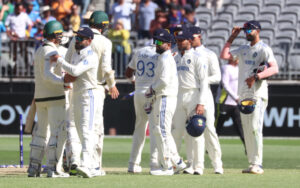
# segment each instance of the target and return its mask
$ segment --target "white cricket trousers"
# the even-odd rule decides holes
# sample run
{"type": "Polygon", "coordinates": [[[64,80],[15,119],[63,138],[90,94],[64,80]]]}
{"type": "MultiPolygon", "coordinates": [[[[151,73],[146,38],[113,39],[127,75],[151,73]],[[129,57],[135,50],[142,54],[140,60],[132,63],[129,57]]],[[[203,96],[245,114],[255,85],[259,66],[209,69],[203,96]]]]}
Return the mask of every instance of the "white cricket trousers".
{"type": "MultiPolygon", "coordinates": [[[[134,98],[135,115],[136,115],[135,127],[132,139],[132,147],[130,156],[129,165],[135,165],[139,166],[140,165],[142,152],[144,146],[148,121],[148,116],[145,111],[144,109],[144,105],[147,101],[145,97],[145,90],[140,90],[142,91],[135,91],[134,98]]],[[[157,152],[156,148],[155,139],[153,135],[154,134],[150,132],[150,168],[154,168],[158,166],[157,152]]]]}
{"type": "Polygon", "coordinates": [[[168,169],[174,165],[175,165],[180,161],[180,157],[177,152],[176,145],[171,133],[171,129],[172,119],[175,111],[177,100],[177,96],[157,96],[152,106],[152,111],[149,115],[149,121],[150,131],[155,138],[155,142],[157,146],[158,152],[158,158],[163,169],[168,169]]]}
{"type": "Polygon", "coordinates": [[[174,138],[178,151],[180,151],[182,141],[182,137],[184,136],[186,145],[187,161],[190,163],[194,170],[200,169],[204,170],[204,138],[203,134],[198,137],[193,137],[188,134],[186,130],[187,121],[195,114],[195,109],[197,104],[195,102],[199,97],[199,89],[184,89],[180,88],[177,99],[177,105],[175,113],[173,119],[172,130],[172,134],[174,138]]]}
{"type": "Polygon", "coordinates": [[[82,146],[82,155],[81,166],[83,166],[91,169],[93,164],[93,156],[95,148],[95,144],[94,139],[95,138],[94,133],[95,128],[94,124],[95,112],[96,112],[95,103],[97,103],[97,99],[96,95],[97,91],[96,89],[87,89],[89,90],[73,91],[73,97],[72,101],[74,105],[73,107],[75,124],[78,133],[82,146]]]}
{"type": "Polygon", "coordinates": [[[96,97],[98,102],[96,103],[95,104],[96,109],[95,118],[94,125],[95,123],[94,137],[95,135],[95,151],[93,156],[94,160],[94,168],[102,168],[102,156],[103,152],[104,132],[104,128],[103,111],[105,96],[105,89],[102,85],[98,85],[98,86],[95,91],[98,93],[94,96],[96,97]]]}
{"type": "Polygon", "coordinates": [[[213,96],[210,88],[209,88],[206,106],[206,111],[205,115],[206,119],[206,127],[204,133],[205,143],[205,147],[208,152],[209,157],[211,160],[212,165],[215,170],[223,169],[223,165],[221,157],[222,157],[221,147],[219,141],[219,140],[214,123],[215,123],[215,108],[213,96]]]}
{"type": "Polygon", "coordinates": [[[248,161],[251,164],[258,165],[262,165],[263,153],[263,120],[264,114],[268,104],[268,102],[266,99],[258,98],[256,103],[255,110],[250,114],[246,114],[240,113],[244,132],[245,141],[247,153],[248,161]]]}
{"type": "Polygon", "coordinates": [[[31,144],[30,164],[36,167],[40,165],[42,161],[44,154],[44,150],[46,146],[46,141],[48,126],[49,124],[50,128],[50,137],[48,143],[47,155],[48,161],[48,167],[55,171],[57,160],[57,135],[58,131],[65,123],[65,100],[63,99],[61,100],[50,101],[44,102],[36,102],[36,108],[38,120],[38,125],[34,133],[31,144]]]}

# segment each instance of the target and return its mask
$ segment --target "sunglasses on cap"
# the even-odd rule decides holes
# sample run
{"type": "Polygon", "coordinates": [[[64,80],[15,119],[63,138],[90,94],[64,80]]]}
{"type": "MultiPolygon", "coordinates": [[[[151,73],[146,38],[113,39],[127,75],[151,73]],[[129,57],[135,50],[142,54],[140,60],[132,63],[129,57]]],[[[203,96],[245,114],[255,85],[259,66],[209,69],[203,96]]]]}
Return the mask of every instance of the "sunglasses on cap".
{"type": "Polygon", "coordinates": [[[154,40],[154,44],[160,46],[164,43],[163,42],[159,40],[154,40]]]}
{"type": "Polygon", "coordinates": [[[78,36],[75,36],[76,41],[81,42],[88,39],[88,38],[80,36],[76,35],[78,36]]]}

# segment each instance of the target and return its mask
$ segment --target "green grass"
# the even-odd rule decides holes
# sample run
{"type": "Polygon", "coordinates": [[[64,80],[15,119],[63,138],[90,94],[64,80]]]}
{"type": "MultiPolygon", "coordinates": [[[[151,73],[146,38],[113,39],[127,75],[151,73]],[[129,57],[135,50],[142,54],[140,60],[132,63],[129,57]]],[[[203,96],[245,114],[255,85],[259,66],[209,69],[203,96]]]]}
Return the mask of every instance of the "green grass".
{"type": "MultiPolygon", "coordinates": [[[[192,187],[190,188],[201,187],[255,187],[259,188],[263,187],[300,187],[300,139],[293,140],[285,139],[264,139],[264,175],[241,174],[241,170],[248,166],[247,159],[244,153],[244,149],[239,139],[220,139],[223,155],[223,159],[225,175],[217,175],[213,174],[213,170],[207,155],[206,158],[204,176],[182,175],[176,175],[169,177],[160,177],[150,176],[148,167],[149,159],[149,140],[147,140],[142,157],[142,161],[143,173],[139,175],[132,175],[126,173],[131,147],[131,139],[123,138],[105,138],[103,164],[104,168],[121,168],[117,170],[108,171],[106,176],[89,179],[75,177],[60,179],[34,178],[27,178],[25,174],[18,175],[14,174],[4,176],[0,176],[0,188],[13,187],[17,188],[38,187],[86,187],[90,188],[97,187],[144,187],[159,188],[192,187]]],[[[17,164],[19,160],[19,151],[18,138],[14,138],[0,137],[0,164],[17,164]]],[[[24,156],[25,164],[28,164],[29,148],[30,138],[24,138],[24,156]]],[[[183,147],[181,154],[185,157],[183,147]]]]}

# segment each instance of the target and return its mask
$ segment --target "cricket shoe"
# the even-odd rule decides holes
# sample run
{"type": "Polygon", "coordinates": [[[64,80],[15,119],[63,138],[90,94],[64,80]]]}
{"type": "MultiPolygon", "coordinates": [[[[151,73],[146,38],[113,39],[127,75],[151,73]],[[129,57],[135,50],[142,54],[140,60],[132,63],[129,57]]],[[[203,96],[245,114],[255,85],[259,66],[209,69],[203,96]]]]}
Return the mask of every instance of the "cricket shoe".
{"type": "Polygon", "coordinates": [[[252,165],[254,166],[250,169],[250,173],[255,174],[263,174],[264,172],[264,171],[261,165],[252,165]]]}
{"type": "Polygon", "coordinates": [[[224,170],[221,166],[221,168],[216,168],[215,170],[215,174],[222,174],[220,175],[224,174],[224,170]]]}
{"type": "Polygon", "coordinates": [[[137,173],[141,173],[142,171],[142,170],[141,166],[130,163],[128,169],[128,173],[135,173],[133,174],[137,173]]]}
{"type": "Polygon", "coordinates": [[[72,175],[77,175],[78,173],[76,169],[78,165],[76,164],[72,164],[70,168],[69,173],[72,177],[72,175]]]}
{"type": "Polygon", "coordinates": [[[28,173],[28,177],[40,177],[40,169],[38,168],[36,168],[30,165],[30,166],[27,171],[28,173]]]}
{"type": "Polygon", "coordinates": [[[249,165],[249,167],[243,170],[242,169],[242,173],[251,173],[251,170],[254,165],[250,164],[252,165],[249,165]]]}
{"type": "Polygon", "coordinates": [[[203,169],[199,168],[194,170],[194,175],[203,175],[203,169]]]}
{"type": "Polygon", "coordinates": [[[156,170],[155,170],[152,171],[151,169],[150,173],[151,175],[162,176],[169,176],[174,175],[174,172],[173,167],[168,168],[170,169],[161,169],[163,168],[156,170]]]}
{"type": "Polygon", "coordinates": [[[78,174],[82,176],[84,178],[92,178],[93,176],[90,170],[91,169],[89,169],[85,167],[81,167],[77,166],[76,171],[77,169],[78,174]]]}
{"type": "Polygon", "coordinates": [[[62,172],[52,171],[54,170],[49,169],[47,172],[47,177],[50,178],[66,178],[70,177],[70,175],[66,173],[62,172]]]}
{"type": "Polygon", "coordinates": [[[190,175],[194,174],[194,171],[192,167],[187,167],[189,168],[184,169],[183,173],[186,174],[192,174],[190,175]]]}
{"type": "Polygon", "coordinates": [[[106,174],[107,173],[103,170],[99,168],[96,168],[91,170],[91,175],[92,177],[101,176],[105,176],[106,174]]]}
{"type": "Polygon", "coordinates": [[[178,163],[175,165],[174,169],[174,173],[177,174],[181,171],[182,171],[187,168],[187,166],[185,162],[181,159],[180,159],[178,163]]]}

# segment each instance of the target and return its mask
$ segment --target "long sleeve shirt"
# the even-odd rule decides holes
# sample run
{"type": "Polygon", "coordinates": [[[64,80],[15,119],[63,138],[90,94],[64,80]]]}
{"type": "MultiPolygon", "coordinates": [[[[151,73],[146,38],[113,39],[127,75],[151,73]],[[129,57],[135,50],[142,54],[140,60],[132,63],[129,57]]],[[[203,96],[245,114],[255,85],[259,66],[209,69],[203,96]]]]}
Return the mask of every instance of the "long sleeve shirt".
{"type": "Polygon", "coordinates": [[[154,75],[153,81],[151,85],[152,88],[155,92],[157,97],[162,95],[167,96],[172,96],[176,97],[178,92],[178,79],[177,75],[176,64],[170,50],[168,50],[166,51],[160,55],[159,54],[157,65],[155,72],[155,77],[154,75]]]}
{"type": "Polygon", "coordinates": [[[191,50],[186,50],[183,56],[182,57],[180,53],[177,53],[174,58],[176,62],[178,75],[179,85],[179,91],[182,89],[199,89],[199,100],[194,102],[196,103],[204,105],[206,100],[208,89],[207,65],[207,61],[206,57],[198,53],[193,49],[189,49],[191,50]]]}
{"type": "Polygon", "coordinates": [[[97,79],[98,61],[98,57],[94,51],[92,50],[91,46],[89,46],[79,51],[81,52],[76,52],[71,58],[71,62],[66,62],[62,57],[58,58],[58,65],[61,65],[64,70],[69,74],[75,77],[77,77],[75,81],[73,83],[73,91],[76,92],[84,90],[96,88],[97,86],[97,79]]]}
{"type": "Polygon", "coordinates": [[[245,81],[248,78],[253,75],[255,69],[257,69],[262,62],[273,62],[277,63],[272,50],[267,44],[263,43],[263,41],[259,41],[253,46],[247,45],[243,45],[236,49],[230,51],[233,57],[239,57],[239,73],[238,90],[238,94],[240,99],[249,98],[255,98],[260,97],[268,100],[268,86],[266,80],[260,80],[257,82],[249,89],[245,81]]]}
{"type": "Polygon", "coordinates": [[[207,48],[203,45],[199,46],[200,47],[195,48],[196,51],[202,55],[206,56],[208,63],[208,70],[207,68],[208,74],[208,84],[217,84],[220,82],[221,78],[221,73],[218,58],[216,54],[214,52],[207,48]]]}
{"type": "Polygon", "coordinates": [[[48,98],[62,96],[64,95],[64,90],[63,85],[64,83],[62,75],[62,70],[60,66],[52,66],[49,61],[50,60],[50,56],[57,54],[58,54],[58,50],[57,46],[53,43],[49,41],[45,41],[43,45],[39,47],[34,55],[34,63],[35,85],[35,89],[34,98],[39,99],[44,98],[48,98]]]}

